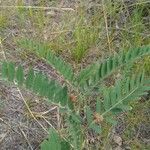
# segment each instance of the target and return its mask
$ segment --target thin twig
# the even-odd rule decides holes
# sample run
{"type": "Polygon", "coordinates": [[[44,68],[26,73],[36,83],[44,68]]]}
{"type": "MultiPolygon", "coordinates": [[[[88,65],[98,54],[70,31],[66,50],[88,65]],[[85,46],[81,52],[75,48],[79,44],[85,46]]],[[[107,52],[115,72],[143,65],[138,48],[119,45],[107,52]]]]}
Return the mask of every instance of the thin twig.
{"type": "Polygon", "coordinates": [[[57,132],[56,128],[42,115],[39,116],[43,119],[44,119],[45,122],[52,128],[57,132]]]}
{"type": "Polygon", "coordinates": [[[0,46],[2,54],[4,59],[7,60],[5,53],[3,49],[3,47],[1,37],[0,38],[0,46]]]}
{"type": "Polygon", "coordinates": [[[2,122],[10,128],[8,129],[10,129],[16,133],[20,135],[19,133],[12,128],[10,124],[9,124],[5,121],[3,120],[5,119],[0,118],[1,123],[2,122]]]}
{"type": "Polygon", "coordinates": [[[105,26],[106,30],[107,38],[108,43],[109,51],[112,52],[111,48],[111,44],[110,40],[108,27],[107,16],[105,8],[105,5],[104,0],[102,0],[103,16],[104,14],[105,26]]]}
{"type": "Polygon", "coordinates": [[[54,110],[57,109],[58,106],[54,106],[54,107],[46,111],[42,112],[33,112],[32,110],[32,113],[38,115],[38,114],[41,115],[45,115],[54,110]]]}
{"type": "Polygon", "coordinates": [[[128,7],[132,6],[145,4],[150,3],[150,1],[142,1],[144,2],[139,2],[128,5],[130,6],[128,7]]]}
{"type": "Polygon", "coordinates": [[[33,149],[26,135],[23,130],[19,127],[19,128],[21,132],[28,144],[31,150],[33,150],[33,149]]]}
{"type": "Polygon", "coordinates": [[[7,132],[1,135],[0,139],[0,143],[2,143],[2,142],[5,138],[9,132],[9,129],[7,132]]]}
{"type": "Polygon", "coordinates": [[[115,30],[124,31],[128,33],[134,34],[138,34],[142,36],[146,36],[149,37],[150,35],[148,33],[147,35],[143,33],[138,32],[130,31],[131,27],[130,29],[121,28],[117,28],[109,27],[109,29],[113,30],[111,29],[115,30]]]}
{"type": "Polygon", "coordinates": [[[5,8],[3,9],[9,8],[7,9],[12,8],[18,8],[31,9],[38,9],[36,10],[40,9],[45,10],[50,10],[63,11],[76,11],[72,8],[63,8],[53,7],[49,7],[35,6],[18,6],[20,5],[16,6],[18,5],[11,6],[7,5],[2,5],[4,6],[0,6],[0,8],[5,8]]]}
{"type": "Polygon", "coordinates": [[[57,128],[60,129],[60,118],[59,107],[57,107],[57,128]]]}
{"type": "MultiPolygon", "coordinates": [[[[19,94],[21,97],[21,98],[23,101],[26,107],[30,114],[33,118],[41,127],[46,133],[49,133],[46,129],[36,118],[30,109],[28,105],[21,92],[19,88],[17,87],[17,89],[19,93],[19,94]]],[[[16,87],[17,85],[15,82],[16,87]]]]}

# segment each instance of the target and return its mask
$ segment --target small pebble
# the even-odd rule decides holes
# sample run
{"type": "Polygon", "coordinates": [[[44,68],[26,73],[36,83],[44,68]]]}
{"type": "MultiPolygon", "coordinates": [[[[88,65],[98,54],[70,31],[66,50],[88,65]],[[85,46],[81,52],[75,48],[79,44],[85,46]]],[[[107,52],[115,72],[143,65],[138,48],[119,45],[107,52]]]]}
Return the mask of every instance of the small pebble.
{"type": "Polygon", "coordinates": [[[116,144],[118,144],[118,146],[121,146],[122,144],[122,138],[120,136],[116,135],[114,135],[113,139],[116,144]]]}

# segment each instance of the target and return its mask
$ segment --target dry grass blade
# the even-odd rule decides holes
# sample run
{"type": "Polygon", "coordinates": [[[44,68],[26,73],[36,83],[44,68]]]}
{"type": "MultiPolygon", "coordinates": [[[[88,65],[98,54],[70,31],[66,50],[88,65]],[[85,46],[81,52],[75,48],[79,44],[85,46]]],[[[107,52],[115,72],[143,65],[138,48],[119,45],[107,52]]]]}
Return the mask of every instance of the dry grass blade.
{"type": "Polygon", "coordinates": [[[110,39],[109,34],[108,26],[107,15],[105,7],[105,3],[104,0],[102,0],[103,13],[105,22],[105,26],[107,37],[108,45],[110,53],[112,52],[110,39]]]}
{"type": "Polygon", "coordinates": [[[8,130],[6,133],[0,134],[0,143],[2,143],[2,142],[5,138],[9,132],[8,130]]]}
{"type": "Polygon", "coordinates": [[[41,127],[46,133],[49,133],[45,127],[39,122],[30,109],[28,105],[21,92],[19,88],[17,86],[17,89],[21,97],[21,98],[23,101],[30,114],[33,118],[41,127]]]}
{"type": "Polygon", "coordinates": [[[22,134],[29,146],[31,150],[33,150],[33,148],[30,143],[24,131],[19,127],[20,130],[22,134]]]}
{"type": "Polygon", "coordinates": [[[6,9],[7,7],[7,9],[16,8],[14,9],[19,8],[32,9],[33,9],[40,10],[38,9],[46,10],[50,10],[63,11],[76,11],[74,9],[70,8],[63,8],[51,7],[47,7],[33,6],[15,6],[3,5],[5,6],[0,6],[0,8],[6,9]]]}

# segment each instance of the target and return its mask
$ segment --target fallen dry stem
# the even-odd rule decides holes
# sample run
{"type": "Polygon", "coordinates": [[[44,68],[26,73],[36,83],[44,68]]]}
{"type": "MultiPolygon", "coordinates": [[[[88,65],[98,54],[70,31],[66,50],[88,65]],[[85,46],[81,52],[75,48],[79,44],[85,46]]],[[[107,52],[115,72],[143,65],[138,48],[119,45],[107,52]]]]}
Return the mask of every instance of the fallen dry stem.
{"type": "Polygon", "coordinates": [[[110,39],[109,34],[108,26],[107,17],[107,13],[106,12],[104,0],[102,0],[102,4],[103,12],[105,23],[105,27],[107,36],[108,46],[110,53],[112,52],[110,39]]]}
{"type": "Polygon", "coordinates": [[[49,10],[62,11],[76,11],[74,9],[70,8],[65,8],[51,7],[47,7],[33,6],[16,6],[2,5],[4,6],[0,6],[0,8],[2,8],[6,9],[7,7],[7,9],[14,8],[16,9],[17,8],[32,9],[40,10],[39,9],[45,10],[49,10]]]}
{"type": "Polygon", "coordinates": [[[19,127],[20,130],[23,136],[27,142],[31,150],[33,150],[33,149],[26,135],[23,130],[19,127]]]}

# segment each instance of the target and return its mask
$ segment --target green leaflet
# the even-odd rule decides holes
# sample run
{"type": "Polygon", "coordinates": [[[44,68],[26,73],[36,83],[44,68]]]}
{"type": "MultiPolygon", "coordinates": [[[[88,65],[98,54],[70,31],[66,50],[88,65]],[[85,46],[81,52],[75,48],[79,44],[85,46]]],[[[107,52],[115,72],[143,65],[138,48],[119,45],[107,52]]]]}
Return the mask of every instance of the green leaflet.
{"type": "Polygon", "coordinates": [[[58,134],[54,129],[50,129],[48,138],[42,142],[41,146],[41,150],[61,150],[61,140],[58,134]]]}
{"type": "Polygon", "coordinates": [[[92,74],[97,72],[98,71],[97,68],[99,66],[96,62],[96,64],[93,64],[82,70],[78,76],[77,79],[78,84],[81,85],[87,80],[88,80],[89,76],[93,75],[92,74]]]}
{"type": "Polygon", "coordinates": [[[102,112],[104,112],[103,104],[101,100],[99,99],[97,99],[96,106],[96,112],[100,114],[102,114],[102,112]]]}
{"type": "Polygon", "coordinates": [[[70,117],[75,123],[80,124],[81,124],[81,120],[82,120],[79,114],[77,114],[71,113],[70,117]]]}
{"type": "Polygon", "coordinates": [[[108,110],[110,108],[111,104],[110,94],[110,90],[108,88],[108,91],[105,91],[104,96],[104,101],[103,102],[105,110],[108,110]]]}
{"type": "Polygon", "coordinates": [[[110,96],[110,103],[111,101],[112,105],[115,105],[117,102],[117,97],[118,99],[117,95],[119,95],[117,93],[119,92],[115,89],[117,88],[115,88],[111,90],[110,93],[109,98],[110,96]]]}
{"type": "Polygon", "coordinates": [[[21,65],[19,65],[16,72],[16,78],[18,85],[23,85],[24,79],[24,74],[23,69],[21,65]]]}
{"type": "Polygon", "coordinates": [[[61,94],[61,102],[60,102],[62,106],[65,106],[67,104],[68,98],[67,94],[68,92],[67,86],[65,86],[62,91],[61,94]]]}
{"type": "Polygon", "coordinates": [[[121,85],[122,87],[122,84],[119,80],[117,83],[116,81],[115,88],[116,98],[121,98],[122,89],[121,85]]]}
{"type": "Polygon", "coordinates": [[[81,125],[76,119],[79,117],[75,116],[77,117],[74,122],[74,117],[76,117],[71,115],[67,121],[68,128],[69,134],[70,135],[69,138],[71,144],[73,145],[74,149],[75,150],[79,150],[81,149],[82,141],[83,143],[83,139],[82,135],[83,137],[81,130],[81,125]]]}
{"type": "Polygon", "coordinates": [[[2,76],[3,78],[7,78],[9,81],[13,82],[13,81],[15,77],[15,68],[14,64],[10,62],[11,63],[3,62],[2,67],[2,76]]]}
{"type": "Polygon", "coordinates": [[[90,108],[90,107],[87,106],[85,112],[86,110],[86,116],[88,125],[90,125],[93,120],[93,116],[94,114],[90,108]]]}
{"type": "Polygon", "coordinates": [[[105,118],[106,122],[107,122],[114,126],[117,125],[117,121],[111,116],[106,116],[105,118]]]}
{"type": "Polygon", "coordinates": [[[39,93],[41,88],[42,88],[41,84],[42,86],[42,74],[41,73],[37,73],[35,76],[33,83],[33,87],[32,85],[33,90],[35,93],[39,93]]]}
{"type": "Polygon", "coordinates": [[[14,64],[10,62],[7,66],[8,66],[8,80],[12,82],[13,82],[13,81],[15,77],[15,69],[14,64]]]}
{"type": "Polygon", "coordinates": [[[90,128],[96,132],[98,134],[100,134],[102,130],[101,131],[101,126],[97,124],[93,123],[88,127],[90,128]]]}
{"type": "Polygon", "coordinates": [[[7,62],[3,62],[2,67],[2,78],[7,78],[8,74],[8,66],[7,62]]]}
{"type": "Polygon", "coordinates": [[[50,81],[48,85],[48,89],[47,89],[48,91],[47,95],[49,100],[53,101],[51,100],[53,100],[56,87],[56,84],[54,80],[50,81]]]}
{"type": "Polygon", "coordinates": [[[107,73],[107,63],[109,63],[109,61],[105,61],[102,65],[101,69],[100,70],[101,76],[104,77],[107,73]]]}
{"type": "Polygon", "coordinates": [[[54,97],[53,102],[56,103],[60,103],[61,105],[61,100],[63,91],[62,87],[60,87],[56,84],[55,90],[54,93],[54,97]]]}
{"type": "Polygon", "coordinates": [[[60,137],[58,133],[53,129],[50,129],[49,132],[48,138],[43,141],[40,146],[40,149],[43,150],[71,150],[71,146],[70,145],[67,141],[60,137]]]}
{"type": "Polygon", "coordinates": [[[119,65],[120,63],[120,65],[124,63],[120,62],[119,61],[119,57],[117,55],[113,57],[112,60],[112,67],[113,65],[112,70],[109,71],[111,71],[115,70],[119,65]]]}
{"type": "MultiPolygon", "coordinates": [[[[94,112],[90,109],[91,108],[87,106],[85,109],[86,113],[87,123],[88,129],[92,129],[94,132],[98,134],[101,133],[101,126],[100,125],[95,123],[94,121],[93,123],[94,116],[94,112]]],[[[98,109],[98,108],[97,107],[97,109],[98,109]]]]}
{"type": "Polygon", "coordinates": [[[25,82],[26,88],[31,89],[33,85],[34,79],[35,77],[33,69],[30,69],[27,75],[25,82]]]}
{"type": "Polygon", "coordinates": [[[48,95],[48,89],[49,81],[47,76],[42,76],[42,78],[41,85],[39,90],[39,94],[42,96],[48,95]]]}
{"type": "Polygon", "coordinates": [[[111,71],[113,68],[113,57],[110,57],[108,62],[107,63],[107,71],[110,72],[111,72],[111,71]]]}
{"type": "Polygon", "coordinates": [[[68,141],[67,143],[66,141],[62,139],[61,142],[61,150],[71,150],[71,147],[68,141]]]}

